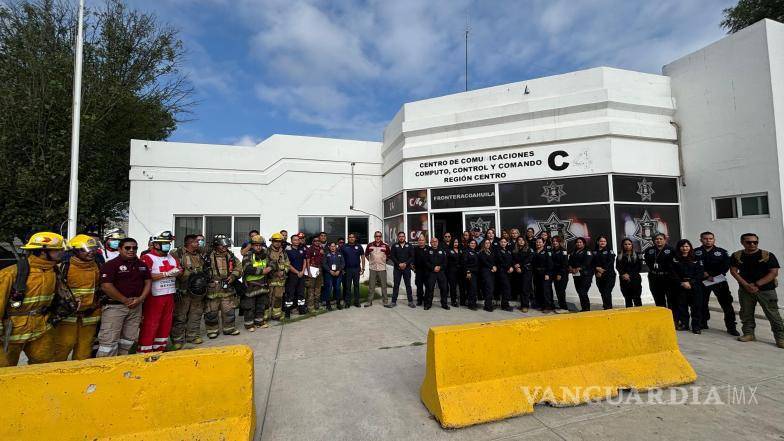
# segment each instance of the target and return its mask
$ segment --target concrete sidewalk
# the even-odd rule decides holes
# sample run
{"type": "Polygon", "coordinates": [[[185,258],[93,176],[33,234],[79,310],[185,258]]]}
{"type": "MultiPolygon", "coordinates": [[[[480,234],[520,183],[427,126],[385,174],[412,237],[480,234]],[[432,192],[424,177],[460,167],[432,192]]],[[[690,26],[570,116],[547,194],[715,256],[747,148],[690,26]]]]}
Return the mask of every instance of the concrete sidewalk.
{"type": "Polygon", "coordinates": [[[714,328],[699,335],[678,332],[680,347],[699,375],[696,385],[717,387],[724,404],[703,405],[681,404],[624,404],[599,402],[568,408],[538,406],[533,414],[457,430],[443,430],[419,400],[419,388],[424,374],[426,333],[430,326],[531,316],[539,314],[473,311],[463,308],[446,311],[437,306],[428,311],[400,306],[389,310],[378,304],[372,307],[331,312],[311,318],[248,333],[207,342],[206,346],[242,343],[250,345],[255,351],[257,440],[520,440],[641,439],[782,440],[784,432],[784,350],[775,348],[767,321],[758,321],[757,343],[739,343],[721,330],[721,317],[713,317],[714,328]],[[747,404],[728,404],[735,390],[744,385],[747,404]]]}

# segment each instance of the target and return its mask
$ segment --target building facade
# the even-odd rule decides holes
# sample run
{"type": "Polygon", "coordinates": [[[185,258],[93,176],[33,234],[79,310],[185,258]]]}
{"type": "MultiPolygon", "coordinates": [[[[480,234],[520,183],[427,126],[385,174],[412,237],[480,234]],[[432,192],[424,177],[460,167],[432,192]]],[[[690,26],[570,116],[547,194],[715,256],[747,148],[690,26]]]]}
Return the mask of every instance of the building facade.
{"type": "Polygon", "coordinates": [[[365,243],[374,230],[382,230],[389,241],[401,230],[413,241],[421,234],[441,236],[448,230],[454,236],[473,227],[546,231],[565,238],[570,249],[576,237],[585,237],[591,247],[599,236],[606,236],[614,249],[628,236],[640,252],[651,246],[654,233],[665,233],[672,244],[684,236],[696,243],[700,231],[714,230],[720,245],[735,250],[740,232],[758,231],[763,246],[781,255],[783,234],[781,188],[784,181],[780,167],[784,141],[784,24],[765,20],[665,66],[661,75],[600,67],[404,104],[384,130],[383,143],[275,135],[254,147],[132,141],[129,233],[139,239],[171,228],[179,238],[189,232],[230,234],[238,246],[252,227],[267,235],[281,228],[313,234],[325,230],[333,240],[355,231],[365,243]]]}

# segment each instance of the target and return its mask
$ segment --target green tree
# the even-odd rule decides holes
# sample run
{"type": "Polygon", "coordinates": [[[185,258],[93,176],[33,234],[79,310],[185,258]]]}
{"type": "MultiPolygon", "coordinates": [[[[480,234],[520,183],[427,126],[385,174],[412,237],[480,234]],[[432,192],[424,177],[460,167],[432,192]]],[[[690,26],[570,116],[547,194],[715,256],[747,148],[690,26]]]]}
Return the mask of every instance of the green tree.
{"type": "MultiPolygon", "coordinates": [[[[129,9],[121,0],[107,0],[101,7],[85,12],[85,32],[82,92],[79,186],[79,226],[102,229],[109,223],[121,219],[127,210],[129,194],[130,139],[164,140],[173,132],[192,104],[192,90],[181,68],[184,50],[176,29],[159,23],[154,15],[129,9]]],[[[75,38],[77,26],[76,8],[73,3],[51,0],[18,0],[0,6],[0,239],[14,234],[24,236],[41,229],[59,231],[67,216],[75,38]]]]}
{"type": "Polygon", "coordinates": [[[727,29],[728,33],[734,33],[748,26],[766,18],[782,22],[784,22],[784,0],[739,0],[736,6],[724,9],[723,12],[725,18],[721,23],[722,28],[727,29]]]}

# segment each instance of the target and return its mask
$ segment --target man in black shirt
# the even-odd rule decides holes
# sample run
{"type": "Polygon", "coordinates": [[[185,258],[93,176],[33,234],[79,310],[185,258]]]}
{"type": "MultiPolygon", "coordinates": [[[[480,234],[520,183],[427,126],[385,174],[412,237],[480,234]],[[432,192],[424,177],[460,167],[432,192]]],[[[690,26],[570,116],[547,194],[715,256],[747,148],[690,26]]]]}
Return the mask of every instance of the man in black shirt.
{"type": "Polygon", "coordinates": [[[450,310],[448,303],[448,285],[446,276],[447,266],[447,256],[445,251],[439,245],[439,241],[434,236],[431,240],[431,244],[426,256],[426,264],[428,275],[425,300],[424,301],[424,309],[427,310],[431,308],[433,300],[435,287],[437,284],[439,289],[442,309],[450,310]]]}
{"type": "Polygon", "coordinates": [[[678,316],[677,285],[672,276],[673,257],[675,256],[675,251],[671,246],[667,244],[665,235],[661,233],[657,233],[654,237],[654,246],[647,249],[644,254],[644,259],[649,271],[648,276],[649,286],[655,302],[656,306],[667,307],[672,311],[674,323],[678,323],[678,316]]]}
{"type": "Polygon", "coordinates": [[[726,278],[726,273],[729,269],[730,263],[730,257],[725,249],[715,246],[715,237],[713,233],[705,231],[700,236],[701,246],[695,249],[695,257],[701,261],[705,271],[703,285],[702,329],[708,329],[708,323],[710,316],[708,303],[712,291],[715,295],[724,313],[724,319],[727,331],[730,335],[739,336],[736,326],[735,312],[733,306],[733,299],[726,278]]]}
{"type": "Polygon", "coordinates": [[[392,302],[384,307],[395,307],[399,293],[401,277],[405,284],[406,293],[409,307],[416,308],[413,300],[411,282],[411,267],[414,261],[414,247],[406,241],[406,234],[400,231],[397,236],[398,242],[391,247],[390,258],[393,264],[393,284],[392,302]]]}
{"type": "Polygon", "coordinates": [[[759,302],[765,315],[769,321],[778,347],[784,349],[784,324],[778,310],[777,297],[775,289],[779,266],[778,262],[774,254],[758,248],[758,235],[751,233],[744,233],[740,239],[744,249],[733,253],[730,270],[732,275],[739,283],[739,299],[741,307],[740,313],[743,335],[737,339],[743,342],[754,341],[755,317],[756,304],[759,302]]]}

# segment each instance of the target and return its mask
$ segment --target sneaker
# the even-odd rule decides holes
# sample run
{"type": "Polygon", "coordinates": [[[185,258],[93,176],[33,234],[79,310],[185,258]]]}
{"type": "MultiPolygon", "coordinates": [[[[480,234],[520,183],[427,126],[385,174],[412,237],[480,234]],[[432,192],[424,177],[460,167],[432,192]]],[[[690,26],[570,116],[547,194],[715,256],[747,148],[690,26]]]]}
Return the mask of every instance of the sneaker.
{"type": "Polygon", "coordinates": [[[411,308],[416,308],[417,305],[413,302],[408,302],[408,306],[411,308]]]}
{"type": "Polygon", "coordinates": [[[727,333],[733,336],[740,336],[740,334],[735,328],[731,328],[727,330],[727,333]]]}
{"type": "Polygon", "coordinates": [[[207,332],[207,337],[211,339],[214,339],[218,337],[218,333],[216,332],[209,332],[208,334],[207,332]]]}
{"type": "Polygon", "coordinates": [[[240,334],[240,331],[236,329],[230,329],[232,330],[222,332],[224,335],[228,335],[235,336],[240,334]]]}
{"type": "Polygon", "coordinates": [[[198,345],[203,343],[204,342],[202,338],[199,335],[192,340],[191,339],[190,343],[198,345]]]}
{"type": "Polygon", "coordinates": [[[397,306],[396,303],[392,302],[394,303],[385,304],[384,307],[387,308],[393,308],[397,306]]]}
{"type": "Polygon", "coordinates": [[[737,340],[741,342],[752,342],[756,340],[754,335],[752,334],[745,334],[745,335],[738,337],[737,340]]]}

